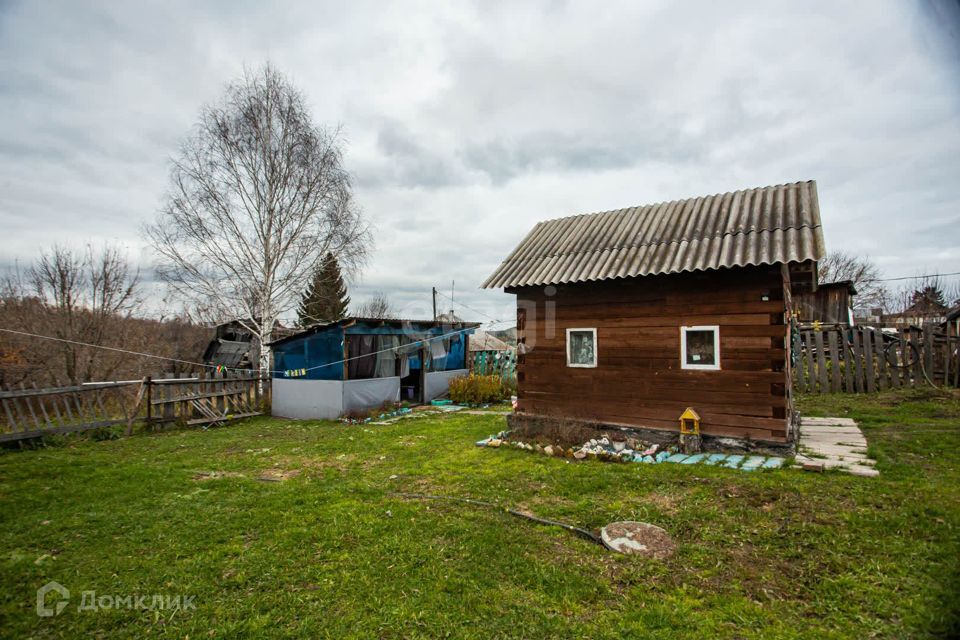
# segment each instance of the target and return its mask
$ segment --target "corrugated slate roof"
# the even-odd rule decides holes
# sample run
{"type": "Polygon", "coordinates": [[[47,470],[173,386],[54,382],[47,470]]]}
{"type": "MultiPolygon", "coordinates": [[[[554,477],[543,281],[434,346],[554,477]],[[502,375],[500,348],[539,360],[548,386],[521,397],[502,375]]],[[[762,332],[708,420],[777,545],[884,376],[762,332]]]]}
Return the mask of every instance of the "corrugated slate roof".
{"type": "Polygon", "coordinates": [[[815,180],[597,213],[578,215],[540,222],[534,228],[483,284],[482,288],[512,287],[566,283],[741,266],[819,260],[825,254],[815,180]]]}
{"type": "Polygon", "coordinates": [[[356,316],[351,316],[336,321],[313,324],[307,328],[285,336],[279,339],[271,341],[269,345],[274,346],[325,330],[338,325],[348,327],[358,323],[369,323],[381,325],[390,325],[402,328],[406,326],[415,325],[433,327],[440,327],[452,333],[458,328],[474,328],[479,327],[481,323],[473,322],[455,321],[406,319],[402,318],[368,318],[356,316]]]}
{"type": "Polygon", "coordinates": [[[511,349],[510,345],[494,336],[482,331],[477,331],[470,337],[469,348],[470,351],[507,351],[511,349]]]}

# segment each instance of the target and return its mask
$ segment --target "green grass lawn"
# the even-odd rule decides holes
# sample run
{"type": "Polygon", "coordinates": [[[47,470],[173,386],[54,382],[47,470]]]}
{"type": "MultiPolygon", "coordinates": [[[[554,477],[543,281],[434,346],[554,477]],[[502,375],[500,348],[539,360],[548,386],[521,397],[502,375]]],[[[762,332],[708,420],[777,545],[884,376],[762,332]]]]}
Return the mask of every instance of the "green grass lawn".
{"type": "Polygon", "coordinates": [[[520,451],[476,448],[473,442],[503,427],[502,416],[453,415],[406,420],[390,426],[358,426],[261,418],[205,431],[184,430],[105,441],[75,440],[52,448],[0,453],[0,634],[6,637],[384,637],[796,638],[947,637],[960,631],[960,399],[916,393],[800,399],[807,415],[845,415],[861,421],[882,475],[876,479],[788,470],[749,473],[697,465],[576,463],[520,451]],[[614,520],[634,519],[660,524],[679,542],[677,554],[663,562],[617,555],[563,531],[465,504],[409,501],[390,495],[397,490],[481,498],[526,508],[539,515],[594,529],[614,520]],[[77,610],[84,590],[104,595],[192,595],[195,610],[77,610]],[[69,604],[58,617],[37,617],[35,590],[52,579],[72,590],[69,604]],[[257,480],[264,472],[300,474],[275,483],[257,480]]]}

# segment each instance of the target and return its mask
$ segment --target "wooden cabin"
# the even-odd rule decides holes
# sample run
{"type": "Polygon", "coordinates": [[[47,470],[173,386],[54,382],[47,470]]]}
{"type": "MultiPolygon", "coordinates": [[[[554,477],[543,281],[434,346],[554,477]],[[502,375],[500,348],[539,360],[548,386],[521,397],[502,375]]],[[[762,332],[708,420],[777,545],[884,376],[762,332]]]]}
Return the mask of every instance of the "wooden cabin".
{"type": "Polygon", "coordinates": [[[825,253],[815,183],[810,181],[556,219],[538,223],[485,282],[483,288],[501,288],[517,296],[518,364],[518,407],[510,423],[535,421],[633,429],[659,435],[679,430],[679,418],[689,406],[699,414],[705,443],[716,436],[780,446],[793,442],[795,430],[791,391],[789,326],[793,295],[814,289],[817,263],[825,253]]]}

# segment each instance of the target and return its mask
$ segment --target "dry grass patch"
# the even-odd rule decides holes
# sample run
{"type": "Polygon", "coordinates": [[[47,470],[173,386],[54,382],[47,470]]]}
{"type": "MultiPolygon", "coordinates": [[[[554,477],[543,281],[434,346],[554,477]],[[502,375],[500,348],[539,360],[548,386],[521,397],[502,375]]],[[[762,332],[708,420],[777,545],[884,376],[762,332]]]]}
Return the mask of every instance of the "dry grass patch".
{"type": "Polygon", "coordinates": [[[195,473],[191,478],[196,481],[201,481],[214,480],[228,478],[240,478],[247,477],[243,474],[238,472],[224,471],[207,471],[195,473]]]}
{"type": "Polygon", "coordinates": [[[257,479],[261,481],[274,482],[281,482],[298,476],[302,473],[300,469],[291,469],[287,470],[276,468],[272,469],[269,469],[260,474],[257,479]]]}

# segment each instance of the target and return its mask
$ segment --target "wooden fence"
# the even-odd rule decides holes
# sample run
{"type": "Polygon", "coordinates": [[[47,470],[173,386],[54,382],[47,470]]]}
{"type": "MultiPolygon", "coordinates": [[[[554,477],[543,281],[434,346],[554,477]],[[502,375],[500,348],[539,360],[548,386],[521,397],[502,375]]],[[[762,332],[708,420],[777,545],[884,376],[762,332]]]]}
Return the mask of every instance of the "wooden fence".
{"type": "Polygon", "coordinates": [[[21,386],[17,389],[0,390],[0,442],[20,441],[52,434],[61,434],[124,425],[128,435],[137,423],[151,429],[173,423],[189,426],[208,426],[230,420],[260,415],[269,402],[269,379],[252,376],[220,378],[200,375],[176,378],[156,379],[149,377],[137,381],[104,382],[45,388],[21,386]],[[264,386],[266,397],[261,397],[260,380],[268,382],[264,386]]]}
{"type": "Polygon", "coordinates": [[[890,332],[884,332],[871,328],[854,327],[819,330],[807,329],[793,332],[792,341],[794,389],[803,393],[870,393],[891,389],[933,384],[940,386],[960,387],[960,337],[950,337],[934,329],[905,328],[890,332]]]}

